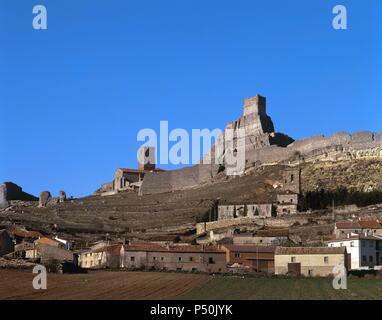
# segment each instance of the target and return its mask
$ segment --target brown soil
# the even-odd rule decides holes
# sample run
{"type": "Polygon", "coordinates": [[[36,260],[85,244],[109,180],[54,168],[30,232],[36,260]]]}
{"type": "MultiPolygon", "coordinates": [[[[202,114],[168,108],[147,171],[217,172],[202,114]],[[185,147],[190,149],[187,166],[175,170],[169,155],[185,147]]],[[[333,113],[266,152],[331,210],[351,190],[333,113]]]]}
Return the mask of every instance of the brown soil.
{"type": "Polygon", "coordinates": [[[144,300],[157,299],[168,299],[175,298],[188,292],[208,282],[210,278],[208,275],[146,272],[128,272],[96,271],[85,274],[48,274],[47,283],[47,290],[35,290],[32,286],[32,280],[35,275],[30,271],[6,270],[0,270],[0,300],[16,300],[23,299],[40,300],[63,299],[67,300],[124,299],[144,300]]]}

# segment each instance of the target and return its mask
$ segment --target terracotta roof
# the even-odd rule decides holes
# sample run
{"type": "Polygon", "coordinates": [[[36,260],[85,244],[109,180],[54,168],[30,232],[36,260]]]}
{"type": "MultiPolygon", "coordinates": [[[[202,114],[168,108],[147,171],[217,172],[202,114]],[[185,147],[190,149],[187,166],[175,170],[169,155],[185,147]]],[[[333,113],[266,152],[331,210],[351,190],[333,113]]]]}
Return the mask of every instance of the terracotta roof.
{"type": "Polygon", "coordinates": [[[361,229],[361,227],[358,221],[337,221],[335,225],[337,229],[361,229]]]}
{"type": "Polygon", "coordinates": [[[52,245],[57,246],[61,244],[62,243],[58,241],[47,237],[42,237],[34,242],[36,242],[36,244],[41,244],[52,245]]]}
{"type": "Polygon", "coordinates": [[[376,220],[366,219],[360,219],[362,220],[354,221],[340,221],[336,222],[336,228],[341,229],[382,229],[382,225],[376,220]]]}
{"type": "Polygon", "coordinates": [[[167,246],[149,242],[138,242],[123,246],[125,247],[125,251],[142,251],[165,252],[180,252],[178,253],[187,252],[195,252],[193,253],[202,252],[219,252],[223,253],[224,251],[220,249],[216,246],[190,245],[177,245],[167,246]]]}
{"type": "Polygon", "coordinates": [[[38,238],[42,237],[42,234],[36,231],[29,231],[25,229],[11,228],[7,230],[11,235],[16,236],[23,238],[38,238]]]}
{"type": "Polygon", "coordinates": [[[116,245],[112,245],[104,247],[94,250],[93,250],[90,252],[97,253],[102,252],[106,252],[110,254],[117,255],[119,255],[121,250],[122,244],[114,244],[116,245]]]}
{"type": "Polygon", "coordinates": [[[359,220],[358,222],[360,226],[364,229],[382,229],[382,225],[375,220],[359,220]]]}
{"type": "Polygon", "coordinates": [[[277,255],[292,255],[311,254],[341,254],[345,253],[346,249],[346,247],[277,247],[275,253],[277,255]]]}
{"type": "Polygon", "coordinates": [[[370,235],[365,236],[364,234],[356,234],[358,235],[353,235],[349,237],[346,237],[330,240],[326,242],[338,242],[350,240],[378,240],[382,241],[382,237],[376,236],[368,236],[370,235]]]}
{"type": "Polygon", "coordinates": [[[275,247],[273,246],[261,245],[263,246],[249,245],[244,244],[242,245],[224,245],[225,248],[230,251],[240,252],[255,253],[259,252],[260,253],[271,253],[275,252],[275,247]]]}

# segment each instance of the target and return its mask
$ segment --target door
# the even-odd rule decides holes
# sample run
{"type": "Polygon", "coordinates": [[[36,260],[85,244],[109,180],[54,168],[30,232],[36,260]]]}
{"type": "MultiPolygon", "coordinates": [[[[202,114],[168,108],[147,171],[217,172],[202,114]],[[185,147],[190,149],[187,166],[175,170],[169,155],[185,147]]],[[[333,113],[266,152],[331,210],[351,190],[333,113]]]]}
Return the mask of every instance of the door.
{"type": "Polygon", "coordinates": [[[297,274],[295,275],[300,275],[301,273],[301,263],[288,263],[288,273],[297,274]]]}

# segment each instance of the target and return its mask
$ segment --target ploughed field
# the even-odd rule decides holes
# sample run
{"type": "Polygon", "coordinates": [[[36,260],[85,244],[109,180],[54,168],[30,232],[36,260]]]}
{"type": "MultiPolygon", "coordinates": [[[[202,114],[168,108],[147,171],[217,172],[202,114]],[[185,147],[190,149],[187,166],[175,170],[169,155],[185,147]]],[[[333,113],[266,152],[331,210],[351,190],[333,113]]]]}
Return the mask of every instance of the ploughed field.
{"type": "Polygon", "coordinates": [[[270,299],[382,299],[382,279],[364,279],[354,278],[348,279],[348,290],[333,290],[332,285],[332,280],[328,278],[297,278],[263,277],[250,277],[198,274],[153,272],[129,272],[97,271],[84,274],[48,274],[48,290],[33,290],[32,285],[32,280],[34,276],[30,271],[6,270],[0,270],[0,299],[90,299],[135,299],[139,300],[166,299],[241,299],[245,300],[270,299]]]}

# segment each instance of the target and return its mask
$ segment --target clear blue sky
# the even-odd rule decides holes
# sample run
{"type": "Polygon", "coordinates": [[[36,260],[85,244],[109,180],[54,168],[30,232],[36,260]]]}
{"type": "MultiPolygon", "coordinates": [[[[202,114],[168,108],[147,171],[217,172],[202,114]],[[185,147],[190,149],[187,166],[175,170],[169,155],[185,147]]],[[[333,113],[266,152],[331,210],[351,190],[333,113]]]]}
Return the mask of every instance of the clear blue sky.
{"type": "Polygon", "coordinates": [[[102,182],[110,181],[116,167],[136,167],[137,133],[142,128],[159,128],[159,120],[168,120],[171,128],[221,128],[242,114],[242,99],[259,93],[267,97],[268,110],[278,131],[287,133],[296,139],[318,134],[331,134],[337,131],[382,131],[382,61],[382,1],[378,0],[289,0],[246,1],[202,0],[119,0],[104,1],[88,0],[0,0],[0,127],[1,131],[0,181],[15,181],[27,191],[38,195],[40,191],[49,190],[55,195],[61,189],[74,196],[86,195],[97,189],[102,182]],[[37,4],[46,5],[48,12],[48,31],[35,31],[32,27],[32,7],[37,4]],[[332,8],[337,4],[346,5],[348,10],[348,31],[337,31],[332,28],[332,8]]]}

